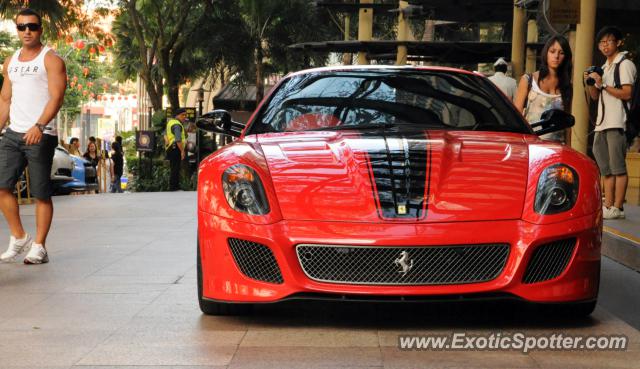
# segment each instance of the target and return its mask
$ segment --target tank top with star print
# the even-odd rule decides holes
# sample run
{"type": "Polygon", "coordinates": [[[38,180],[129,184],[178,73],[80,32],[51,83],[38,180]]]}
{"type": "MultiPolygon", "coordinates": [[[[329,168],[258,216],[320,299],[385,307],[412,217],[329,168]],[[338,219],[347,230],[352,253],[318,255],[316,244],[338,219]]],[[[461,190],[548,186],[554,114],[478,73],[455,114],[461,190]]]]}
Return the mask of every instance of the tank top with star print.
{"type": "MultiPolygon", "coordinates": [[[[25,133],[37,123],[51,97],[49,93],[48,84],[48,79],[44,61],[46,55],[50,48],[44,45],[40,52],[36,57],[29,61],[20,61],[19,59],[22,49],[17,50],[12,57],[9,64],[7,73],[11,82],[12,92],[10,110],[10,124],[9,128],[13,131],[20,133],[25,133]]],[[[44,133],[49,135],[56,136],[57,132],[55,121],[47,122],[44,133]]]]}

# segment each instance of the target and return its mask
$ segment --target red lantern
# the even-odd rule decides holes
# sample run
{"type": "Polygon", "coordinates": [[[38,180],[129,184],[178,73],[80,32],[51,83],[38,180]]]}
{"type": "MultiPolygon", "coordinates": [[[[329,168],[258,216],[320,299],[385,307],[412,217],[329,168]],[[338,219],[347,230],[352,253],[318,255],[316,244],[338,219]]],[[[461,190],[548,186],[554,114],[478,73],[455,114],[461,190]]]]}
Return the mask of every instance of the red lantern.
{"type": "Polygon", "coordinates": [[[103,89],[106,91],[108,88],[108,86],[105,82],[103,85],[103,89]]]}
{"type": "Polygon", "coordinates": [[[66,35],[65,42],[68,46],[69,45],[73,44],[73,40],[74,41],[72,36],[70,35],[68,35],[67,37],[66,35]]]}
{"type": "Polygon", "coordinates": [[[96,96],[95,93],[91,93],[90,96],[93,100],[96,96]]]}
{"type": "Polygon", "coordinates": [[[92,55],[95,54],[96,50],[93,46],[89,49],[89,53],[92,55]]]}
{"type": "Polygon", "coordinates": [[[83,73],[85,77],[89,74],[89,69],[88,67],[84,67],[83,69],[83,73]]]}
{"type": "Polygon", "coordinates": [[[122,100],[122,96],[118,96],[118,100],[122,100]]]}
{"type": "Polygon", "coordinates": [[[76,49],[82,50],[85,46],[85,44],[83,40],[77,40],[74,45],[76,49]]]}
{"type": "Polygon", "coordinates": [[[73,88],[75,87],[76,83],[77,82],[73,81],[70,83],[70,87],[73,88]]]}
{"type": "Polygon", "coordinates": [[[101,45],[98,45],[98,50],[100,54],[101,52],[101,54],[105,52],[105,47],[101,45]]]}
{"type": "Polygon", "coordinates": [[[86,96],[88,93],[88,91],[87,90],[83,90],[82,94],[84,95],[82,96],[86,96]]]}
{"type": "Polygon", "coordinates": [[[93,87],[94,83],[90,81],[87,83],[87,84],[89,88],[93,87]]]}
{"type": "Polygon", "coordinates": [[[78,84],[77,87],[79,91],[82,90],[83,86],[82,84],[78,84]]]}
{"type": "Polygon", "coordinates": [[[73,81],[76,82],[78,81],[78,77],[77,76],[73,76],[73,81]]]}
{"type": "Polygon", "coordinates": [[[137,95],[132,95],[132,99],[137,99],[137,95]]]}
{"type": "Polygon", "coordinates": [[[114,96],[113,95],[111,96],[110,97],[111,102],[115,101],[114,100],[114,96]]]}

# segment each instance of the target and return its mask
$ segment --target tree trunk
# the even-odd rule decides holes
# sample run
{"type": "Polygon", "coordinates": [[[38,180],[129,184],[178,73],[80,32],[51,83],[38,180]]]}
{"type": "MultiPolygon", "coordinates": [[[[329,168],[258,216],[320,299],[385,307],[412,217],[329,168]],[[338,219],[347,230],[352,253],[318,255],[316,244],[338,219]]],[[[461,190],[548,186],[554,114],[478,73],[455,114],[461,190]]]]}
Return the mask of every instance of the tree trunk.
{"type": "Polygon", "coordinates": [[[263,48],[262,50],[261,40],[257,43],[256,54],[256,107],[262,100],[264,96],[263,67],[263,48]]]}
{"type": "Polygon", "coordinates": [[[176,82],[178,81],[169,81],[168,86],[168,98],[171,106],[174,110],[180,107],[179,94],[179,83],[176,82]]]}

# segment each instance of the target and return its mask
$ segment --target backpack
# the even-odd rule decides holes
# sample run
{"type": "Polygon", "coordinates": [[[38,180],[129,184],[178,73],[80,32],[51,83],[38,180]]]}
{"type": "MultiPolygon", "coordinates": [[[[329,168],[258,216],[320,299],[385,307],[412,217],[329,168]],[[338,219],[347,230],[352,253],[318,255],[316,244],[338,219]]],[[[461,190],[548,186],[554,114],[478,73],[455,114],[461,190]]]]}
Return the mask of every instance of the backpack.
{"type": "MultiPolygon", "coordinates": [[[[627,143],[630,145],[640,132],[640,80],[637,76],[632,86],[632,95],[630,100],[622,101],[622,104],[626,114],[626,119],[625,126],[626,124],[625,134],[627,139],[627,143]]],[[[614,69],[614,87],[618,89],[622,88],[620,77],[620,69],[619,71],[620,64],[627,58],[623,56],[620,62],[616,63],[614,69]]]]}

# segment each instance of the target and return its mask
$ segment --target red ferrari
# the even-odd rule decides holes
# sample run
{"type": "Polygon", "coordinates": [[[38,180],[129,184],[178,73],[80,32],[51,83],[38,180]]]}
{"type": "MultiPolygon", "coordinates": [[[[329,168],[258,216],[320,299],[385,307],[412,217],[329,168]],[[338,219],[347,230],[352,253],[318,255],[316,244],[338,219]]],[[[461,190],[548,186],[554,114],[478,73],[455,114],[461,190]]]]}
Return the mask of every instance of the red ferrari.
{"type": "Polygon", "coordinates": [[[198,297],[201,310],[207,314],[238,314],[255,304],[301,298],[394,301],[457,299],[510,298],[562,307],[575,314],[590,314],[595,307],[599,283],[602,213],[598,171],[593,160],[563,144],[541,139],[540,135],[572,127],[574,118],[560,110],[545,111],[541,121],[530,126],[493,84],[481,75],[456,69],[388,67],[331,67],[302,71],[286,76],[263,101],[245,127],[232,121],[228,112],[219,110],[207,114],[197,123],[201,129],[237,136],[237,140],[206,158],[200,165],[198,189],[198,297]]]}

